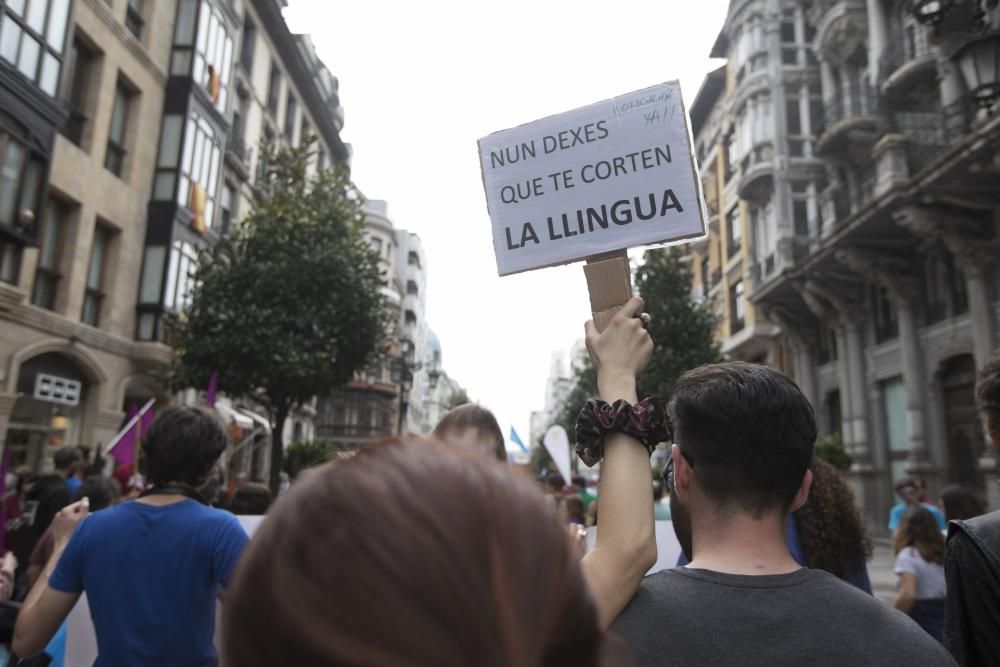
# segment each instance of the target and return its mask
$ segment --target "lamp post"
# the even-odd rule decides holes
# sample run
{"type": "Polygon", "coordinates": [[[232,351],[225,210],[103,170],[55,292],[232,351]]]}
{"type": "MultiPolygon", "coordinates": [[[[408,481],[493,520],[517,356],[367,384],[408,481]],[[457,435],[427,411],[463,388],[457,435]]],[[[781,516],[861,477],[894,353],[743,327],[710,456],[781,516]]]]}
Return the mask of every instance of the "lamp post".
{"type": "Polygon", "coordinates": [[[916,20],[924,25],[937,26],[954,7],[956,3],[955,0],[914,0],[911,5],[911,12],[916,20]]]}
{"type": "MultiPolygon", "coordinates": [[[[397,430],[397,434],[403,437],[409,405],[409,394],[412,388],[415,374],[424,368],[423,362],[414,361],[413,357],[415,349],[414,344],[408,339],[401,339],[400,344],[400,355],[392,360],[391,371],[392,381],[399,387],[400,397],[400,403],[397,430]]],[[[432,391],[436,388],[441,374],[437,368],[431,367],[427,374],[428,380],[428,388],[432,391]]]]}
{"type": "Polygon", "coordinates": [[[979,108],[988,109],[1000,101],[1000,30],[993,30],[964,44],[954,55],[969,91],[970,98],[979,108]]]}

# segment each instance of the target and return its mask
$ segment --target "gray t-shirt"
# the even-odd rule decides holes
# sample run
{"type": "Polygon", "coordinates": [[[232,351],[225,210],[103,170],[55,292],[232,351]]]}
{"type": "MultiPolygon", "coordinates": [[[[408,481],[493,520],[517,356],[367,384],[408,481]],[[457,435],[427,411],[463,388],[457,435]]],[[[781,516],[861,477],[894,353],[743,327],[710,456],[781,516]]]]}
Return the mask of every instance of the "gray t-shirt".
{"type": "Polygon", "coordinates": [[[944,599],[946,595],[946,584],[943,564],[933,563],[928,563],[915,547],[905,547],[899,553],[896,560],[894,570],[897,575],[904,574],[913,574],[917,579],[917,600],[944,599]]]}
{"type": "Polygon", "coordinates": [[[630,643],[634,665],[641,667],[657,665],[759,665],[763,666],[808,665],[847,667],[857,665],[905,665],[909,667],[955,665],[948,651],[907,616],[824,571],[803,568],[791,574],[754,576],[726,574],[705,570],[677,568],[645,577],[636,596],[615,622],[612,631],[630,643]]]}

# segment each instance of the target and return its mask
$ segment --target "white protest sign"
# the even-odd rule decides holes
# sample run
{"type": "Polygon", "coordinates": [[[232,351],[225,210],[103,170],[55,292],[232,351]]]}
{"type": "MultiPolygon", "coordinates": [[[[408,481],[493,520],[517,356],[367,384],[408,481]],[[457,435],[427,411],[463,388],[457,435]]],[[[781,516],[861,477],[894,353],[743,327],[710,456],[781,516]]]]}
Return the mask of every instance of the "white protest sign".
{"type": "Polygon", "coordinates": [[[693,158],[687,116],[678,82],[672,81],[492,134],[479,140],[479,153],[499,274],[504,275],[556,265],[637,246],[678,241],[705,235],[700,182],[693,158]]]}
{"type": "Polygon", "coordinates": [[[543,438],[543,444],[563,478],[568,485],[572,479],[570,445],[568,435],[566,431],[562,426],[554,425],[547,430],[543,438]]]}

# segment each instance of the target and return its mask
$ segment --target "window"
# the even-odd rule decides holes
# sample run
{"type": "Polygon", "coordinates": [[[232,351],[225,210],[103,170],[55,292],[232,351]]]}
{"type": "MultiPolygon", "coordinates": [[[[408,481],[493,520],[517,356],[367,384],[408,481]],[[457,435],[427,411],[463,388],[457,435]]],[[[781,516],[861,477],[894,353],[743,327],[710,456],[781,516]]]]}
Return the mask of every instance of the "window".
{"type": "Polygon", "coordinates": [[[39,252],[34,285],[31,299],[33,304],[50,310],[54,308],[60,277],[59,269],[65,232],[66,207],[57,201],[50,201],[45,213],[40,229],[38,242],[39,252]]]}
{"type": "Polygon", "coordinates": [[[701,286],[702,296],[707,298],[709,292],[711,287],[711,279],[709,269],[709,260],[707,256],[701,261],[700,273],[701,277],[701,286]]]}
{"type": "Polygon", "coordinates": [[[307,118],[304,109],[301,118],[300,135],[299,139],[300,143],[305,143],[312,135],[312,130],[309,122],[307,118]]]}
{"type": "Polygon", "coordinates": [[[195,111],[188,116],[181,161],[177,203],[186,208],[193,214],[192,228],[201,233],[205,232],[212,224],[214,218],[222,152],[220,140],[210,123],[195,111]]]}
{"type": "Polygon", "coordinates": [[[794,234],[801,237],[817,238],[819,234],[819,220],[818,191],[817,184],[811,180],[806,182],[793,182],[792,193],[792,217],[794,234]]]}
{"type": "Polygon", "coordinates": [[[235,212],[234,208],[237,197],[236,188],[228,183],[223,186],[220,203],[220,234],[228,234],[232,226],[235,212]]]}
{"type": "Polygon", "coordinates": [[[0,131],[0,226],[6,226],[21,234],[30,232],[30,222],[24,218],[24,211],[33,214],[37,217],[40,207],[40,198],[43,182],[45,163],[36,156],[32,155],[24,145],[0,131]]]}
{"type": "Polygon", "coordinates": [[[171,250],[164,301],[164,305],[168,310],[181,311],[190,303],[191,292],[195,284],[194,277],[197,266],[197,250],[192,244],[180,241],[175,241],[171,250]]]}
{"type": "Polygon", "coordinates": [[[924,264],[924,299],[927,322],[931,324],[968,312],[968,302],[964,274],[960,266],[956,264],[951,254],[945,248],[935,248],[928,256],[924,264]]]}
{"type": "Polygon", "coordinates": [[[418,253],[415,251],[409,251],[408,256],[408,266],[415,266],[419,268],[421,267],[420,260],[418,253]]]}
{"type": "Polygon", "coordinates": [[[725,151],[725,181],[728,183],[735,173],[737,164],[739,163],[739,156],[737,152],[737,145],[733,129],[726,134],[724,139],[725,151]]]}
{"type": "Polygon", "coordinates": [[[872,303],[875,314],[875,329],[876,343],[881,343],[898,338],[898,326],[897,311],[895,305],[891,300],[886,289],[881,287],[873,287],[871,294],[872,303]]]}
{"type": "Polygon", "coordinates": [[[404,316],[406,325],[415,325],[417,321],[417,317],[414,311],[410,310],[406,310],[404,316]]]}
{"type": "Polygon", "coordinates": [[[252,71],[254,57],[256,37],[256,28],[248,13],[244,19],[244,23],[241,40],[240,63],[248,73],[252,71]]]}
{"type": "Polygon", "coordinates": [[[192,58],[192,50],[194,45],[196,22],[198,11],[198,0],[179,0],[175,27],[173,51],[171,57],[170,74],[174,76],[191,76],[192,58]]]}
{"type": "Polygon", "coordinates": [[[371,247],[374,252],[380,256],[381,256],[382,246],[383,242],[381,238],[373,236],[370,239],[371,247]]]}
{"type": "Polygon", "coordinates": [[[164,271],[166,260],[166,248],[162,246],[147,246],[145,250],[139,292],[139,299],[137,325],[137,339],[142,340],[157,340],[159,336],[159,315],[161,308],[160,300],[163,291],[164,271]]]}
{"type": "Polygon", "coordinates": [[[407,283],[407,295],[411,295],[415,296],[418,295],[418,287],[415,281],[409,280],[407,283]]]}
{"type": "Polygon", "coordinates": [[[0,235],[0,281],[6,282],[12,284],[17,284],[20,267],[20,262],[22,247],[20,244],[15,243],[0,235]]]}
{"type": "Polygon", "coordinates": [[[112,111],[111,124],[109,132],[105,162],[105,167],[117,176],[122,177],[126,153],[125,145],[128,116],[132,93],[120,80],[116,86],[114,104],[112,111]]]}
{"type": "Polygon", "coordinates": [[[141,39],[144,22],[142,8],[143,0],[128,0],[127,4],[124,24],[127,30],[138,39],[141,39]]]}
{"type": "Polygon", "coordinates": [[[277,116],[281,89],[281,73],[276,63],[272,62],[269,78],[267,104],[268,108],[275,117],[277,116]]]}
{"type": "Polygon", "coordinates": [[[85,112],[87,108],[87,94],[90,87],[91,80],[97,53],[77,37],[73,41],[68,56],[68,64],[71,73],[68,82],[68,89],[65,94],[70,116],[63,130],[63,134],[75,144],[82,147],[84,130],[88,118],[85,112]]]}
{"type": "Polygon", "coordinates": [[[170,201],[174,199],[177,180],[177,171],[184,121],[183,115],[175,114],[164,115],[161,131],[157,162],[157,169],[154,181],[153,199],[159,201],[170,201]]]}
{"type": "Polygon", "coordinates": [[[728,236],[727,241],[728,259],[735,256],[741,251],[742,235],[741,222],[738,207],[734,207],[727,215],[727,230],[728,236]]]}
{"type": "Polygon", "coordinates": [[[289,144],[294,144],[294,134],[297,121],[297,102],[293,94],[289,92],[286,102],[284,125],[284,134],[289,144]]]}
{"type": "Polygon", "coordinates": [[[739,280],[730,289],[731,327],[731,335],[739,332],[745,327],[746,307],[743,281],[739,280]]]}
{"type": "Polygon", "coordinates": [[[70,0],[18,0],[0,3],[0,58],[7,61],[50,96],[55,96],[60,75],[64,45],[69,17],[70,0]]]}
{"type": "Polygon", "coordinates": [[[106,227],[97,223],[94,231],[94,235],[87,275],[85,295],[81,317],[82,322],[94,326],[99,326],[102,304],[105,295],[103,289],[105,282],[105,266],[108,255],[112,232],[106,227]]]}
{"type": "Polygon", "coordinates": [[[194,80],[208,95],[217,110],[223,111],[227,108],[232,62],[233,41],[227,32],[225,20],[220,9],[202,0],[198,21],[198,31],[196,37],[192,76],[194,80]]]}
{"type": "Polygon", "coordinates": [[[323,148],[319,148],[317,152],[317,172],[323,172],[326,168],[326,156],[325,152],[323,148]]]}

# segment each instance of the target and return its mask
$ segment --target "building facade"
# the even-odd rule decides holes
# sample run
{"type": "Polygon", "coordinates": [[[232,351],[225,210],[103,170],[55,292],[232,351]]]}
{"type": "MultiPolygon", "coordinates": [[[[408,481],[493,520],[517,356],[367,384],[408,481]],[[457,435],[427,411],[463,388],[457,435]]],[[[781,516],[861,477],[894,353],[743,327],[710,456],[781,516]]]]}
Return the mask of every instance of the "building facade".
{"type": "MultiPolygon", "coordinates": [[[[988,1],[905,2],[890,0],[735,0],[713,53],[727,59],[725,92],[716,103],[722,141],[705,141],[722,163],[722,204],[744,209],[744,295],[786,339],[792,373],[816,408],[822,433],[839,433],[852,460],[851,477],[872,525],[881,529],[893,499],[892,484],[907,475],[925,478],[932,498],[945,484],[958,483],[979,491],[996,508],[996,462],[978,424],[973,395],[975,372],[997,347],[1000,277],[995,262],[1000,234],[1000,129],[999,113],[1000,9],[988,1]]],[[[727,214],[721,213],[719,233],[725,243],[727,214]]],[[[710,113],[702,133],[710,136],[710,113]]]]}
{"type": "MultiPolygon", "coordinates": [[[[294,146],[311,134],[317,137],[315,168],[349,161],[349,149],[338,138],[343,121],[335,80],[318,60],[307,38],[290,34],[281,17],[281,0],[25,0],[0,4],[0,281],[0,442],[10,448],[12,464],[44,469],[60,445],[107,443],[121,427],[127,406],[154,398],[161,404],[195,398],[193,392],[171,397],[156,380],[156,372],[171,359],[170,324],[187,302],[198,248],[219,240],[248,209],[259,158],[251,148],[262,138],[294,146]]],[[[307,427],[308,409],[288,422],[290,431],[307,427]]],[[[253,473],[263,475],[268,461],[257,458],[253,473]]],[[[260,421],[252,406],[240,420],[260,421]]]]}

